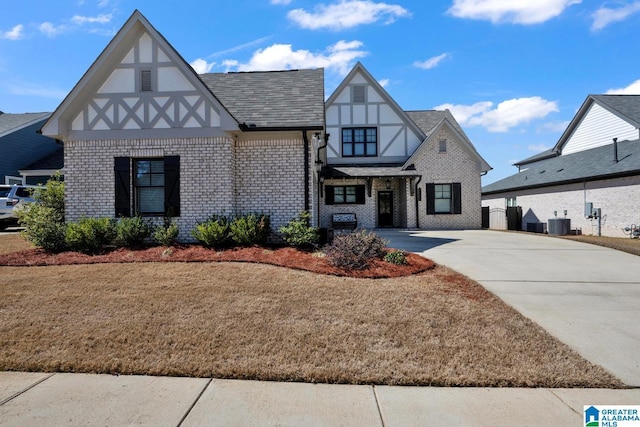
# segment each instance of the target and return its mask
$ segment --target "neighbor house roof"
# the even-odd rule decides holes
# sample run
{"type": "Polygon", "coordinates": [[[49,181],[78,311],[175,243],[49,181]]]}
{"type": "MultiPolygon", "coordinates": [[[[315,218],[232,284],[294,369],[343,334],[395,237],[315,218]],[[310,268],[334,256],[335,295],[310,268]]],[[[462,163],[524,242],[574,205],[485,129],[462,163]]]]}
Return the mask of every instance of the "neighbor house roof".
{"type": "Polygon", "coordinates": [[[624,141],[617,143],[618,151],[618,161],[616,162],[614,156],[614,144],[594,148],[578,152],[547,159],[532,165],[526,170],[483,187],[481,191],[483,195],[491,194],[514,190],[544,187],[575,182],[590,181],[616,177],[640,174],[640,140],[624,141]]]}
{"type": "Polygon", "coordinates": [[[0,111],[0,138],[7,134],[12,133],[35,123],[48,117],[51,113],[47,112],[37,113],[25,113],[21,114],[1,113],[0,111]]]}
{"type": "Polygon", "coordinates": [[[567,127],[554,147],[550,149],[520,161],[513,165],[520,167],[542,160],[562,155],[562,149],[576,129],[581,124],[584,117],[594,103],[597,104],[611,113],[619,117],[637,128],[640,128],[640,95],[592,95],[587,95],[587,97],[576,114],[567,127]]]}
{"type": "Polygon", "coordinates": [[[252,128],[324,128],[324,69],[304,69],[298,70],[255,72],[215,73],[199,75],[201,79],[212,92],[236,119],[240,123],[252,128]]]}
{"type": "Polygon", "coordinates": [[[25,167],[20,169],[20,171],[27,170],[61,170],[64,165],[64,152],[62,146],[55,151],[31,163],[25,167]]]}

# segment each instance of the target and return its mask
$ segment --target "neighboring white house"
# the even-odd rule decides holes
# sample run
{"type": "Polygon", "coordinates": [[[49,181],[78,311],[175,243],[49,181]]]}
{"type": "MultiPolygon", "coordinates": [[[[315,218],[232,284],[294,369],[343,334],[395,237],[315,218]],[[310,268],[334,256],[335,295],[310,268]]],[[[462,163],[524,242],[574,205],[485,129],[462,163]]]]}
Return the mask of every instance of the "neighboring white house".
{"type": "Polygon", "coordinates": [[[640,95],[589,95],[557,143],[552,149],[517,163],[518,173],[482,188],[482,205],[497,213],[509,206],[519,206],[522,210],[521,229],[533,231],[538,223],[547,223],[549,219],[566,217],[571,220],[571,228],[586,234],[622,237],[629,234],[623,229],[640,224],[640,95]],[[600,216],[593,216],[593,209],[600,209],[600,216]]]}
{"type": "Polygon", "coordinates": [[[182,240],[190,240],[189,231],[199,222],[215,214],[269,213],[274,230],[304,210],[311,211],[314,225],[330,228],[332,212],[356,212],[361,227],[480,228],[480,175],[490,169],[448,111],[404,112],[359,63],[326,102],[327,133],[325,127],[324,73],[323,69],[258,72],[197,74],[162,35],[136,10],[41,129],[43,134],[64,141],[66,220],[76,220],[84,216],[120,216],[143,215],[159,222],[168,216],[176,218],[182,240]]]}
{"type": "Polygon", "coordinates": [[[492,169],[478,153],[455,119],[449,111],[404,111],[359,62],[326,101],[326,146],[319,151],[323,167],[321,175],[322,185],[320,193],[320,225],[330,226],[332,213],[356,213],[359,226],[370,228],[379,227],[394,227],[430,229],[481,228],[481,175],[492,169]]]}

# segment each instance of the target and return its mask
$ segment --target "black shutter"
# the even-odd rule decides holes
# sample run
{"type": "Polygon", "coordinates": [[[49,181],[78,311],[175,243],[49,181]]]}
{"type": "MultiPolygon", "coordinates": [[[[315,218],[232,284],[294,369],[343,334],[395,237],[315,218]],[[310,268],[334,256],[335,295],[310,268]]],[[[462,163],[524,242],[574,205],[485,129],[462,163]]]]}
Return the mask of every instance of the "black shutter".
{"type": "Polygon", "coordinates": [[[356,204],[365,204],[365,186],[363,185],[360,185],[356,186],[356,204]]]}
{"type": "Polygon", "coordinates": [[[334,186],[325,185],[325,205],[333,205],[334,203],[334,186]]]}
{"type": "Polygon", "coordinates": [[[461,183],[453,183],[452,186],[452,192],[453,214],[461,214],[462,212],[461,201],[461,183]]]}
{"type": "Polygon", "coordinates": [[[164,160],[165,190],[165,215],[169,217],[175,217],[180,216],[180,156],[166,156],[164,160]]]}
{"type": "Polygon", "coordinates": [[[435,214],[435,184],[433,183],[427,183],[426,186],[426,194],[427,214],[431,215],[435,214]]]}
{"type": "Polygon", "coordinates": [[[130,157],[115,157],[114,160],[115,184],[115,217],[131,217],[130,200],[130,157]]]}

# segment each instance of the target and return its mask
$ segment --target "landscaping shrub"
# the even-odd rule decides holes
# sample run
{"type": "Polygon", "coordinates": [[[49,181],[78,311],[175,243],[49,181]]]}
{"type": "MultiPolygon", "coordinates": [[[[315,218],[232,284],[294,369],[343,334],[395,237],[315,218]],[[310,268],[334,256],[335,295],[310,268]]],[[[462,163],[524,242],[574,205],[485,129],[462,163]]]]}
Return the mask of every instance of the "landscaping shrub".
{"type": "Polygon", "coordinates": [[[319,228],[310,226],[311,215],[308,211],[303,211],[295,218],[290,220],[287,224],[280,227],[279,230],[285,242],[289,245],[301,248],[313,248],[319,243],[319,228]]]}
{"type": "Polygon", "coordinates": [[[105,247],[113,242],[116,236],[115,220],[111,218],[81,218],[78,222],[68,224],[66,229],[65,240],[69,249],[89,254],[94,254],[103,251],[105,247]]]}
{"type": "Polygon", "coordinates": [[[218,248],[222,247],[229,243],[230,237],[230,222],[228,218],[224,216],[218,216],[216,215],[203,222],[198,224],[195,229],[191,231],[192,236],[205,246],[207,247],[218,248]]]}
{"type": "Polygon", "coordinates": [[[387,242],[374,233],[363,230],[352,233],[335,236],[332,243],[326,247],[325,251],[328,262],[334,266],[350,270],[361,270],[367,268],[373,259],[381,259],[385,254],[385,249],[387,242]]]}
{"type": "Polygon", "coordinates": [[[165,218],[163,225],[157,226],[153,234],[153,238],[159,243],[164,246],[172,246],[176,243],[179,232],[179,229],[175,221],[171,218],[165,218]]]}
{"type": "Polygon", "coordinates": [[[407,262],[406,253],[403,251],[394,249],[386,253],[387,254],[383,257],[385,261],[396,265],[405,265],[409,262],[407,262]]]}
{"type": "Polygon", "coordinates": [[[237,245],[244,246],[251,246],[257,244],[265,244],[270,233],[270,219],[268,215],[260,214],[248,214],[234,218],[230,225],[230,237],[237,245]]]}
{"type": "Polygon", "coordinates": [[[66,249],[65,234],[66,228],[64,218],[64,184],[59,174],[48,181],[45,186],[35,190],[32,196],[36,202],[25,205],[23,209],[17,211],[18,220],[21,225],[25,227],[23,234],[27,240],[36,246],[40,247],[49,252],[59,252],[66,249]]]}
{"type": "Polygon", "coordinates": [[[129,248],[137,248],[143,246],[145,240],[152,235],[153,227],[148,220],[146,220],[139,216],[134,217],[125,217],[119,218],[115,226],[116,235],[115,242],[117,246],[129,248]]]}

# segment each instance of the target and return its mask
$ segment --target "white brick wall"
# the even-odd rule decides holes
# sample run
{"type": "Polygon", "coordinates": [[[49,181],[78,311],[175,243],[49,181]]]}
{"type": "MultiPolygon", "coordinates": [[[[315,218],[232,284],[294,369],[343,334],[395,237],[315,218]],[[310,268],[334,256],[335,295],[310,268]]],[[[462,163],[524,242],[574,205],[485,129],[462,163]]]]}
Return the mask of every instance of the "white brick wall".
{"type": "Polygon", "coordinates": [[[546,222],[553,217],[556,210],[560,219],[564,217],[564,210],[567,210],[567,218],[571,219],[571,229],[581,229],[582,233],[588,235],[597,235],[597,220],[584,218],[584,202],[592,202],[594,208],[601,208],[602,212],[601,234],[605,236],[616,237],[624,237],[623,228],[632,224],[640,225],[640,176],[629,177],[572,184],[543,188],[501,193],[483,197],[482,204],[491,208],[505,208],[505,197],[516,197],[517,205],[522,207],[523,215],[522,227],[525,231],[529,222],[546,222]]]}
{"type": "MultiPolygon", "coordinates": [[[[115,196],[114,157],[160,157],[174,155],[180,156],[180,179],[181,215],[176,219],[180,229],[179,240],[192,241],[190,232],[196,224],[214,214],[232,214],[262,212],[270,214],[274,231],[304,208],[304,160],[302,140],[289,139],[234,142],[230,137],[205,138],[147,139],[94,141],[65,141],[66,221],[75,221],[82,217],[113,217],[115,196]]],[[[154,218],[154,222],[161,223],[163,218],[154,218]]]]}
{"type": "MultiPolygon", "coordinates": [[[[481,188],[480,167],[475,156],[470,153],[451,132],[444,128],[431,140],[427,146],[422,148],[415,162],[416,171],[422,174],[422,179],[419,184],[422,195],[418,208],[419,214],[419,225],[421,229],[476,229],[481,228],[481,188]],[[462,214],[426,215],[426,183],[454,183],[461,183],[462,214]],[[442,139],[447,141],[447,153],[439,153],[439,143],[442,139]]],[[[410,196],[408,200],[408,227],[415,227],[415,204],[410,196]]]]}

